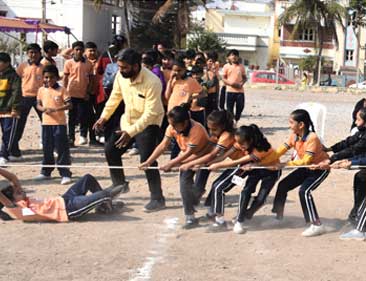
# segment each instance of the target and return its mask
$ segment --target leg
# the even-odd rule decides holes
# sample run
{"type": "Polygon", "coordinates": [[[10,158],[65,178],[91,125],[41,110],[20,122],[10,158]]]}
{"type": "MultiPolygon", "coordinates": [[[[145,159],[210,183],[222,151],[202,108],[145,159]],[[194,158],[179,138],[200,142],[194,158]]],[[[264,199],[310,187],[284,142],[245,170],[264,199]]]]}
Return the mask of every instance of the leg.
{"type": "MultiPolygon", "coordinates": [[[[156,147],[160,129],[158,125],[151,125],[146,128],[143,132],[135,136],[136,142],[140,152],[140,163],[146,161],[150,156],[156,147]]],[[[151,200],[160,200],[164,199],[163,194],[161,187],[161,181],[160,174],[158,170],[145,170],[145,174],[147,179],[151,196],[151,200]]],[[[159,164],[155,161],[152,166],[156,166],[159,164]]]]}
{"type": "Polygon", "coordinates": [[[236,94],[236,102],[235,119],[237,121],[239,121],[241,117],[241,115],[244,109],[245,102],[245,98],[244,93],[238,93],[240,94],[236,94]]]}
{"type": "Polygon", "coordinates": [[[205,170],[199,170],[196,174],[194,183],[194,187],[193,192],[195,196],[196,200],[196,203],[199,204],[199,202],[202,196],[205,192],[205,188],[210,172],[211,171],[205,170]]]}
{"type": "Polygon", "coordinates": [[[33,105],[32,98],[26,97],[22,97],[21,104],[21,108],[20,117],[18,121],[18,124],[14,141],[14,149],[18,150],[20,155],[19,145],[19,141],[21,140],[26,124],[29,113],[33,105]]]}
{"type": "Polygon", "coordinates": [[[361,202],[360,206],[359,211],[358,221],[356,229],[362,232],[365,232],[366,218],[366,199],[365,199],[361,202]]]}
{"type": "Polygon", "coordinates": [[[193,183],[193,179],[195,172],[191,170],[187,170],[189,171],[181,171],[180,174],[179,178],[180,186],[180,191],[184,209],[184,212],[186,216],[193,215],[195,211],[194,208],[194,204],[193,183]]]}
{"type": "Polygon", "coordinates": [[[68,127],[69,131],[68,138],[69,136],[69,142],[73,144],[75,141],[75,127],[77,122],[78,110],[78,99],[76,98],[71,98],[72,107],[69,111],[68,127]]]}
{"type": "Polygon", "coordinates": [[[219,107],[222,111],[223,110],[225,109],[226,99],[226,86],[222,86],[224,87],[221,87],[220,91],[219,102],[219,107]]]}
{"type": "Polygon", "coordinates": [[[95,103],[95,95],[92,95],[88,101],[88,122],[87,120],[88,125],[89,137],[89,142],[96,142],[96,138],[95,133],[93,129],[93,126],[96,120],[96,113],[94,105],[95,103]]]}
{"type": "Polygon", "coordinates": [[[237,94],[235,93],[227,92],[226,96],[226,100],[227,110],[229,112],[234,116],[235,116],[234,113],[234,108],[235,98],[237,94]]]}
{"type": "Polygon", "coordinates": [[[274,200],[272,212],[277,213],[277,218],[282,218],[283,216],[285,203],[286,201],[288,191],[295,189],[295,188],[301,184],[302,184],[306,177],[307,173],[306,169],[304,168],[299,168],[292,172],[279,182],[274,200]]]}
{"type": "MultiPolygon", "coordinates": [[[[42,134],[43,154],[43,160],[42,164],[45,165],[53,165],[55,164],[53,152],[54,152],[54,136],[53,132],[54,126],[44,125],[42,125],[42,134]]],[[[46,176],[50,176],[54,168],[42,168],[40,173],[46,176]]]]}
{"type": "Polygon", "coordinates": [[[312,171],[308,170],[308,175],[304,181],[301,185],[299,192],[300,200],[305,220],[307,223],[310,222],[313,224],[319,225],[320,221],[311,192],[317,188],[325,179],[329,174],[329,170],[312,171]]]}
{"type": "Polygon", "coordinates": [[[68,199],[69,200],[74,197],[77,196],[85,195],[90,191],[91,193],[95,193],[99,191],[103,191],[100,185],[96,179],[92,175],[88,174],[86,174],[71,186],[62,196],[64,199],[68,199]]]}
{"type": "MultiPolygon", "coordinates": [[[[54,134],[55,146],[58,155],[57,160],[57,165],[71,165],[70,153],[68,140],[67,137],[67,130],[65,125],[64,125],[55,126],[54,134]]],[[[71,174],[70,169],[66,168],[58,168],[61,177],[71,177],[71,174]]]]}
{"type": "Polygon", "coordinates": [[[89,115],[91,114],[90,109],[90,105],[88,101],[82,100],[80,99],[79,103],[79,107],[78,112],[79,110],[78,118],[80,122],[80,136],[87,138],[87,135],[89,126],[89,122],[90,118],[89,115]]]}
{"type": "Polygon", "coordinates": [[[180,149],[175,139],[173,138],[171,141],[171,145],[172,147],[171,152],[170,159],[174,159],[175,158],[179,155],[180,151],[180,149]]]}
{"type": "Polygon", "coordinates": [[[13,152],[14,141],[16,129],[17,122],[18,122],[17,118],[10,118],[6,117],[4,118],[0,118],[0,121],[2,133],[2,142],[0,156],[5,158],[8,159],[8,156],[10,155],[17,156],[21,156],[19,155],[15,155],[11,152],[13,152]]]}
{"type": "Polygon", "coordinates": [[[356,173],[354,177],[353,187],[354,197],[354,204],[352,209],[349,215],[349,219],[352,221],[355,221],[357,217],[357,213],[359,209],[361,204],[364,200],[366,197],[366,187],[365,189],[366,183],[366,169],[362,169],[356,173]]]}

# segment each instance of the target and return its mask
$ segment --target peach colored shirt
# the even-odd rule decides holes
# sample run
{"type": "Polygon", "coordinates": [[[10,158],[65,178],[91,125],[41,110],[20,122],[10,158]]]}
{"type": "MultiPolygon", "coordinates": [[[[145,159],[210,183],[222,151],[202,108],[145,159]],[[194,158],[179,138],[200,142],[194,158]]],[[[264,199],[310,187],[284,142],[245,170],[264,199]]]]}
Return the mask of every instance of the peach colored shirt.
{"type": "MultiPolygon", "coordinates": [[[[243,79],[243,75],[245,75],[245,69],[243,65],[241,64],[230,64],[228,63],[224,65],[223,70],[223,76],[226,76],[226,80],[227,80],[231,83],[235,83],[239,84],[244,82],[243,79]]],[[[232,86],[227,86],[227,92],[241,93],[245,93],[243,88],[239,89],[231,87],[232,86]]]]}
{"type": "MultiPolygon", "coordinates": [[[[183,80],[176,80],[173,86],[172,92],[168,102],[168,112],[176,106],[179,106],[183,103],[187,103],[190,98],[193,94],[199,94],[202,90],[202,88],[200,84],[194,79],[190,77],[187,78],[183,80]]],[[[201,109],[198,106],[193,104],[191,110],[196,111],[201,109]]]]}
{"type": "Polygon", "coordinates": [[[81,61],[75,61],[74,59],[70,59],[65,62],[64,69],[64,75],[68,75],[68,83],[67,90],[71,97],[84,99],[86,97],[87,93],[88,86],[90,82],[90,79],[93,74],[93,67],[89,61],[85,59],[85,61],[79,60],[81,61]]]}
{"type": "Polygon", "coordinates": [[[38,90],[42,85],[43,87],[43,65],[41,64],[29,64],[28,62],[24,62],[18,66],[17,71],[16,69],[17,74],[21,77],[22,83],[22,95],[25,97],[36,97],[38,90]]]}

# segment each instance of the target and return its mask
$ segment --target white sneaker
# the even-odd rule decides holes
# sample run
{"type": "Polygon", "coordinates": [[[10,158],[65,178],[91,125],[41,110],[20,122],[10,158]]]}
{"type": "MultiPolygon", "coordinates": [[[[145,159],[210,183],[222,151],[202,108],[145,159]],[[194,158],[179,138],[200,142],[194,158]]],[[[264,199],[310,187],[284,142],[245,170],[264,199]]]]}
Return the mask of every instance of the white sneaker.
{"type": "Polygon", "coordinates": [[[102,136],[100,137],[99,138],[99,142],[104,144],[105,142],[105,138],[106,137],[102,136]]]}
{"type": "Polygon", "coordinates": [[[80,136],[79,141],[79,145],[83,145],[87,144],[87,139],[84,137],[80,136]]]}
{"type": "Polygon", "coordinates": [[[360,231],[356,229],[354,229],[350,231],[339,236],[339,239],[344,240],[353,240],[364,241],[366,238],[365,233],[360,231]]]}
{"type": "Polygon", "coordinates": [[[136,148],[131,148],[129,152],[128,153],[129,156],[138,155],[139,154],[139,150],[136,148]]]}
{"type": "Polygon", "coordinates": [[[72,181],[70,177],[62,177],[60,185],[61,184],[62,185],[66,185],[71,183],[72,181]]]}
{"type": "Polygon", "coordinates": [[[317,236],[324,234],[326,231],[325,227],[322,225],[317,225],[311,224],[309,227],[302,232],[302,236],[306,237],[310,237],[317,236]]]}
{"type": "Polygon", "coordinates": [[[242,234],[246,232],[245,227],[244,229],[244,224],[239,222],[236,222],[233,229],[233,232],[237,234],[242,234]]]}
{"type": "Polygon", "coordinates": [[[0,157],[0,165],[4,165],[7,164],[8,160],[6,158],[2,157],[0,157]]]}
{"type": "Polygon", "coordinates": [[[47,176],[43,174],[40,174],[32,179],[35,181],[39,181],[50,180],[51,178],[51,176],[47,176]]]}
{"type": "Polygon", "coordinates": [[[11,155],[7,158],[9,158],[9,161],[14,162],[18,162],[24,160],[22,156],[13,156],[11,155]]]}

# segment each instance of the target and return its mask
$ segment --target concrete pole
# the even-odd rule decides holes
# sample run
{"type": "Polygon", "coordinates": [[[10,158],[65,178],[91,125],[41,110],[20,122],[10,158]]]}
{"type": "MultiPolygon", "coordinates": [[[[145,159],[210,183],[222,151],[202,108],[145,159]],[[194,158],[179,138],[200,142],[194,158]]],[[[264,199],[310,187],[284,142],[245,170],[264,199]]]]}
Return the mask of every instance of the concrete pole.
{"type": "Polygon", "coordinates": [[[361,36],[360,29],[362,27],[358,26],[357,29],[357,48],[356,65],[356,88],[360,87],[359,86],[359,79],[360,71],[359,67],[360,51],[360,34],[361,36]]]}
{"type": "MultiPolygon", "coordinates": [[[[46,23],[46,0],[42,0],[42,16],[41,23],[46,23]]],[[[42,47],[44,43],[44,42],[47,38],[47,35],[45,31],[43,29],[42,31],[42,47]]]]}

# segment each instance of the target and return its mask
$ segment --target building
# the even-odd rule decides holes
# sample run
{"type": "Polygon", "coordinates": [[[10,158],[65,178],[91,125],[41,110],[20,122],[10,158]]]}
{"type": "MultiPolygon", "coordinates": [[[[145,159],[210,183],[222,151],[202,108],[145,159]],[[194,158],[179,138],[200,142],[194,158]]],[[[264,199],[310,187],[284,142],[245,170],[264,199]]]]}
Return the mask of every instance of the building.
{"type": "MultiPolygon", "coordinates": [[[[43,1],[47,21],[57,25],[69,27],[72,33],[78,40],[85,41],[94,41],[100,48],[104,48],[111,40],[114,34],[118,34],[123,33],[123,28],[125,20],[122,5],[123,1],[111,0],[105,0],[101,7],[96,8],[92,0],[0,0],[0,16],[4,16],[12,18],[17,18],[42,19],[43,1]]],[[[63,47],[68,46],[67,37],[61,31],[50,35],[48,39],[53,40],[63,47]]],[[[35,42],[37,34],[31,33],[26,35],[26,42],[35,42]]],[[[41,43],[41,36],[37,36],[38,43],[41,43]]],[[[72,37],[71,42],[77,40],[72,37]]]]}

